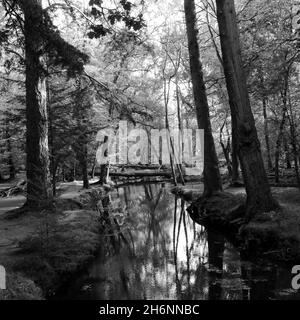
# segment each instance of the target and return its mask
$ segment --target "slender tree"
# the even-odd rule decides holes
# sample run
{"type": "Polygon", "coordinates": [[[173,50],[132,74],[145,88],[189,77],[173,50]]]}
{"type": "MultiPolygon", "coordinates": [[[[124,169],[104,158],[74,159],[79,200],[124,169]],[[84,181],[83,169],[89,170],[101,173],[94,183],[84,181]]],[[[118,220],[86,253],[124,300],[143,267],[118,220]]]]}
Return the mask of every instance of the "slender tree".
{"type": "Polygon", "coordinates": [[[277,203],[273,198],[271,192],[263,162],[262,156],[253,114],[251,109],[245,74],[243,69],[239,36],[234,3],[234,0],[216,0],[217,8],[217,16],[219,28],[225,76],[230,103],[232,120],[236,135],[238,152],[247,193],[247,209],[246,218],[249,219],[259,212],[268,212],[277,208],[277,203]]]}
{"type": "Polygon", "coordinates": [[[217,156],[211,127],[208,102],[206,93],[206,89],[203,76],[202,64],[200,60],[200,53],[197,35],[198,35],[198,32],[196,24],[196,13],[194,0],[185,0],[184,4],[187,32],[190,61],[190,67],[193,87],[193,91],[196,109],[197,119],[199,128],[204,129],[204,195],[209,196],[215,192],[222,191],[222,185],[217,156]]]}

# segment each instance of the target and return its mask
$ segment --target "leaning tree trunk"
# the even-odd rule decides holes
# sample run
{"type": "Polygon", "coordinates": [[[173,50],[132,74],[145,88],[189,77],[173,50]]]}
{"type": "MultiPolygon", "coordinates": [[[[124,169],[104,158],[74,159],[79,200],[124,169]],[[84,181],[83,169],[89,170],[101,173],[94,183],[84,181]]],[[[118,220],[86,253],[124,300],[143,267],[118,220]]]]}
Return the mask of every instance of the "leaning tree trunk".
{"type": "Polygon", "coordinates": [[[196,13],[194,0],[185,0],[184,4],[187,32],[191,74],[193,86],[193,90],[198,124],[199,128],[204,130],[204,195],[209,196],[215,192],[222,191],[222,184],[214,141],[211,127],[208,102],[206,93],[206,89],[203,77],[202,65],[200,59],[200,51],[197,37],[198,33],[196,25],[196,13]]]}
{"type": "Polygon", "coordinates": [[[235,127],[234,129],[232,125],[232,176],[231,183],[234,187],[234,185],[238,185],[240,176],[239,166],[238,153],[238,147],[237,136],[235,132],[235,127]]]}
{"type": "Polygon", "coordinates": [[[233,0],[216,0],[217,6],[217,17],[219,26],[222,51],[227,88],[230,101],[232,120],[233,125],[236,133],[238,153],[247,193],[247,207],[246,218],[249,219],[259,212],[268,212],[277,208],[277,203],[273,198],[271,192],[263,162],[262,156],[253,114],[251,108],[247,87],[245,74],[243,70],[242,63],[239,35],[236,19],[236,14],[233,0]]]}
{"type": "Polygon", "coordinates": [[[24,15],[25,21],[24,25],[25,43],[26,65],[26,123],[27,129],[26,142],[27,164],[27,205],[31,208],[40,208],[46,206],[51,196],[49,166],[48,137],[47,95],[46,85],[45,60],[43,56],[45,49],[45,43],[41,31],[44,27],[44,20],[42,8],[42,0],[20,1],[24,15]]]}

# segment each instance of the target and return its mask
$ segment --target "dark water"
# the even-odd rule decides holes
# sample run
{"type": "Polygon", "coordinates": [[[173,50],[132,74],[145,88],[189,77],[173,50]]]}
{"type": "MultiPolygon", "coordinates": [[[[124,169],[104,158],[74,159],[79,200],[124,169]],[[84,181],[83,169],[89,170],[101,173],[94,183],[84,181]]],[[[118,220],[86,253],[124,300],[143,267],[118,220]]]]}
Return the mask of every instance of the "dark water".
{"type": "Polygon", "coordinates": [[[134,299],[157,299],[230,300],[279,299],[300,299],[300,294],[291,289],[291,281],[292,277],[290,269],[284,269],[270,263],[256,264],[245,261],[241,261],[239,253],[234,247],[219,234],[195,224],[186,212],[187,204],[170,193],[170,187],[157,184],[155,185],[129,186],[115,191],[109,198],[102,202],[102,210],[105,216],[103,243],[101,250],[94,262],[85,273],[76,279],[55,298],[62,299],[95,299],[99,300],[134,299]]]}

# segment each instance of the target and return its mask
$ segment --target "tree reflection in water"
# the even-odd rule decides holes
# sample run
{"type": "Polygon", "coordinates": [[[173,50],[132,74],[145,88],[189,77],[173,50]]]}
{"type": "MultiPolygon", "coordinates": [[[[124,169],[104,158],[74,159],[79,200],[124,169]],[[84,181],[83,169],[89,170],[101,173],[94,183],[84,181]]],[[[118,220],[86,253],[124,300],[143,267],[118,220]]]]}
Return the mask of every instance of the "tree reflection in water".
{"type": "Polygon", "coordinates": [[[157,184],[138,186],[127,186],[117,190],[103,200],[99,205],[103,225],[102,236],[102,244],[98,257],[82,277],[78,278],[64,295],[72,298],[113,300],[118,299],[190,299],[194,300],[243,299],[253,299],[273,297],[280,294],[280,290],[291,283],[285,276],[286,282],[280,283],[279,287],[274,286],[282,275],[275,267],[264,270],[245,262],[241,263],[239,253],[219,234],[195,224],[190,218],[186,211],[187,203],[171,194],[168,186],[157,184]]]}

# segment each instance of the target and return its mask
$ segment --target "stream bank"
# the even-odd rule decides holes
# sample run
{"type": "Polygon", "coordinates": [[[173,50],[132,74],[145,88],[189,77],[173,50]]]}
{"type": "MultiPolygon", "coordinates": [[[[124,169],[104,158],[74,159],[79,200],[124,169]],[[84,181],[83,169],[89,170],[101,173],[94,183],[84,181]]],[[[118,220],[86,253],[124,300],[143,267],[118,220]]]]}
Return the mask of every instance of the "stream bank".
{"type": "Polygon", "coordinates": [[[64,282],[69,280],[71,276],[87,266],[94,257],[100,246],[100,238],[99,234],[100,226],[99,213],[97,209],[97,203],[102,197],[107,195],[107,191],[100,187],[95,188],[85,191],[80,191],[81,187],[77,186],[70,192],[65,192],[55,202],[55,210],[33,213],[27,213],[15,219],[11,219],[5,214],[1,214],[0,261],[7,271],[7,290],[0,290],[0,299],[9,300],[15,299],[28,300],[39,300],[53,294],[64,282]]]}
{"type": "MultiPolygon", "coordinates": [[[[291,288],[291,269],[282,265],[267,259],[261,263],[258,259],[253,261],[245,259],[237,247],[226,237],[222,233],[194,222],[186,210],[191,204],[171,193],[173,185],[165,183],[154,183],[156,184],[130,185],[115,189],[109,195],[104,204],[110,217],[109,221],[101,232],[102,244],[95,258],[88,267],[65,284],[52,298],[58,300],[174,300],[237,300],[300,299],[300,293],[291,288]]],[[[203,189],[203,184],[188,186],[195,194],[203,189]]]]}
{"type": "Polygon", "coordinates": [[[244,258],[262,257],[295,265],[300,262],[300,198],[299,189],[295,188],[272,188],[273,195],[279,203],[281,208],[278,212],[271,212],[258,215],[246,225],[243,220],[245,210],[246,194],[244,188],[227,188],[224,193],[217,194],[208,199],[201,198],[201,193],[187,187],[173,188],[174,193],[184,198],[192,203],[188,210],[194,221],[202,225],[212,227],[221,231],[233,242],[237,245],[244,258]]]}

